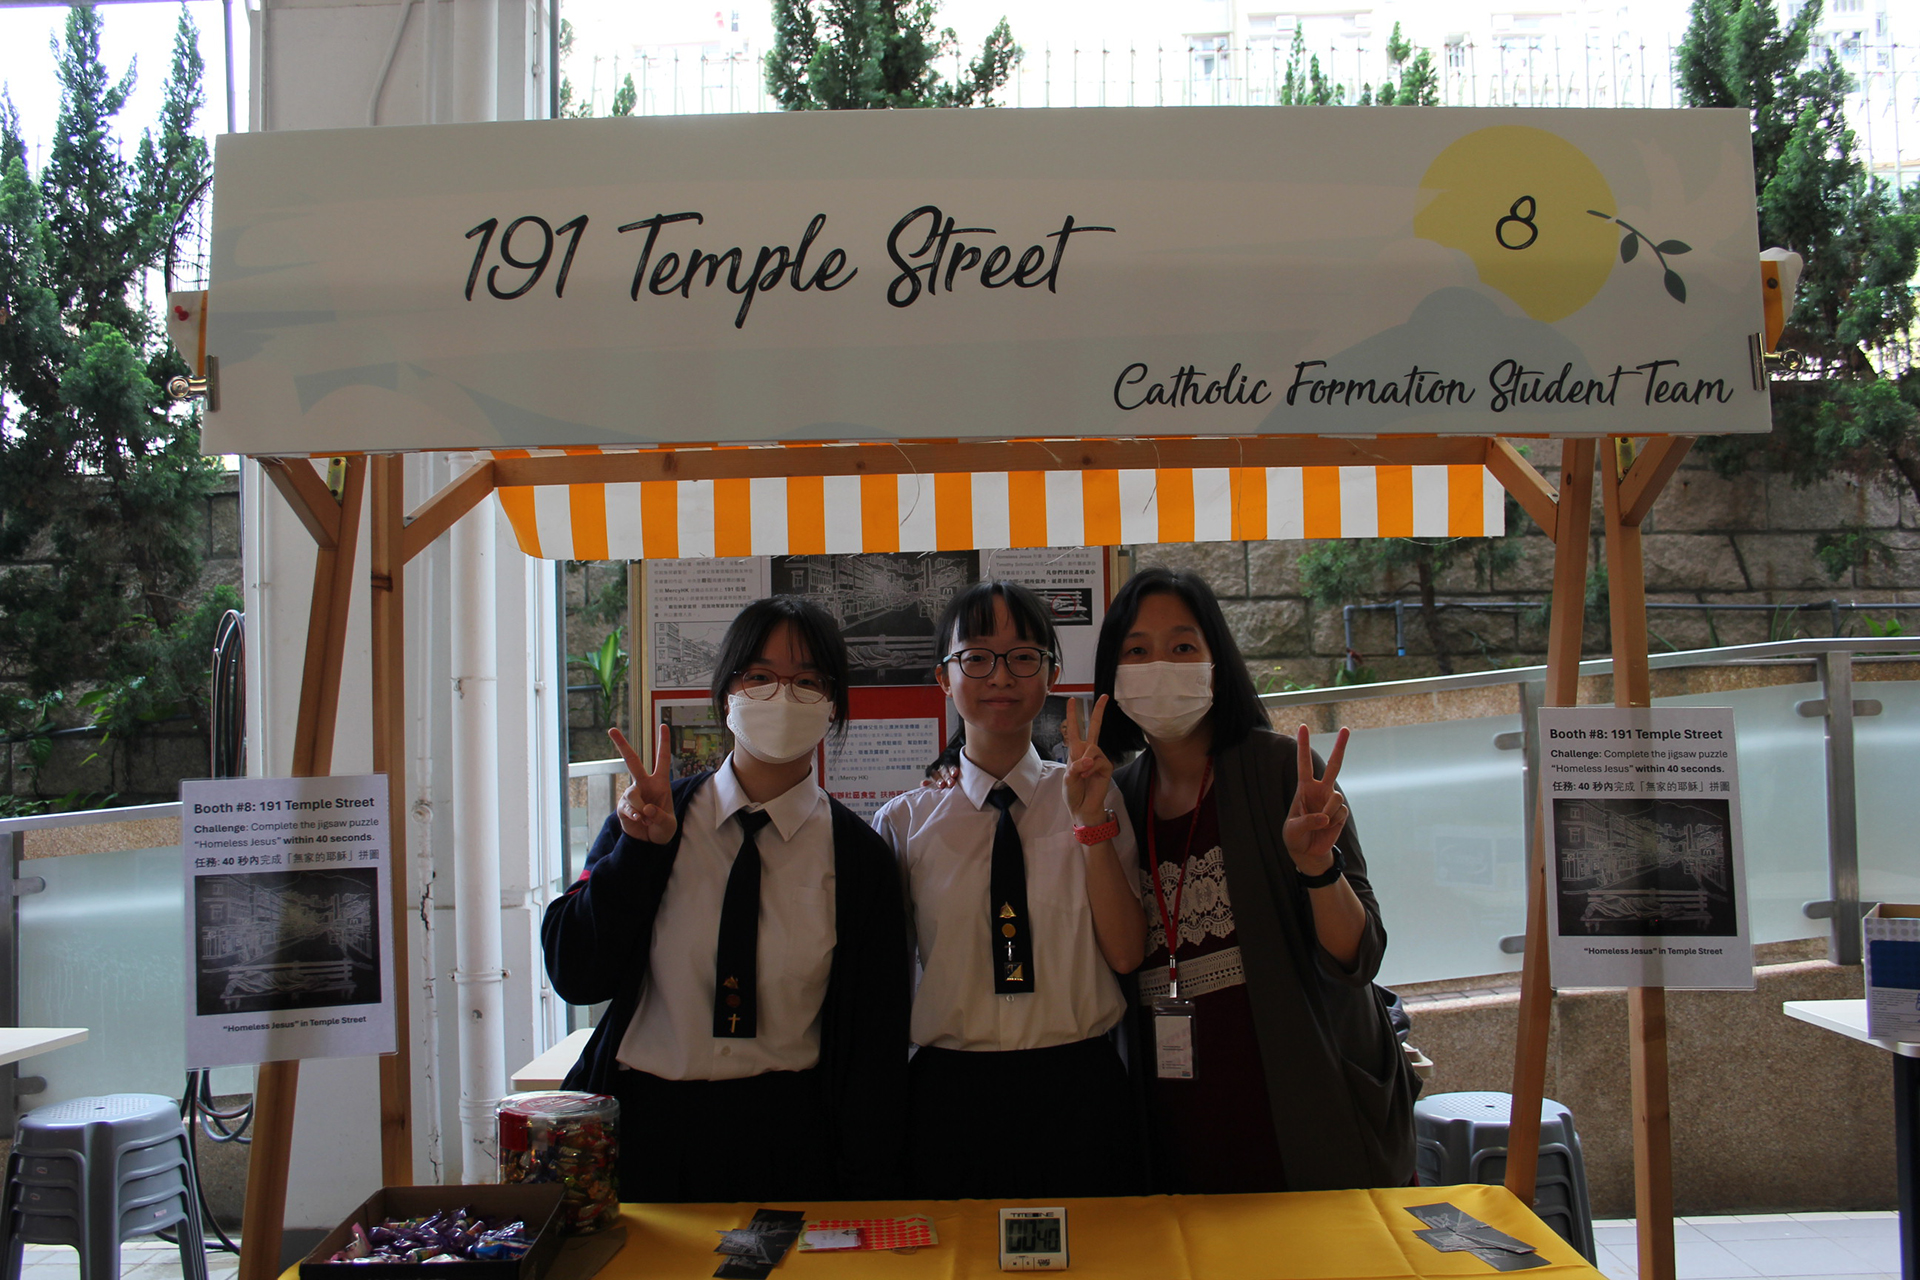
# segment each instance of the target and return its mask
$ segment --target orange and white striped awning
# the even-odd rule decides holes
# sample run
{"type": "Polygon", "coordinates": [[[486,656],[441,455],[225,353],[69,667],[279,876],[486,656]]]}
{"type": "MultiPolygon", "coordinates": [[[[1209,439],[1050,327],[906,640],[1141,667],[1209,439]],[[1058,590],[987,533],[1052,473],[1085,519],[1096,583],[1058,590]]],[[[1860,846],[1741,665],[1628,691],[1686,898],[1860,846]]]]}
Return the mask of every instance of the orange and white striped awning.
{"type": "Polygon", "coordinates": [[[583,560],[922,551],[1243,540],[1432,536],[1496,536],[1504,532],[1504,498],[1499,481],[1478,464],[1275,467],[839,475],[503,486],[495,490],[525,553],[538,558],[583,560]]]}

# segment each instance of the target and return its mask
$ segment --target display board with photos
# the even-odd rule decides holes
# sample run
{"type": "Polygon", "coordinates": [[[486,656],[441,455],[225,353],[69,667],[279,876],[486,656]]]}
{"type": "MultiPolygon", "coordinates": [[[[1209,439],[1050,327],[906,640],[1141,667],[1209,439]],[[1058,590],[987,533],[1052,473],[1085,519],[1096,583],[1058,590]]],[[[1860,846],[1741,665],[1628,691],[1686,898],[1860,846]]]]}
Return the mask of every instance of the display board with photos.
{"type": "Polygon", "coordinates": [[[1036,746],[1048,758],[1062,758],[1066,696],[1091,692],[1095,643],[1112,587],[1105,548],[1083,547],[854,555],[808,555],[653,561],[646,563],[643,652],[651,723],[668,726],[674,778],[716,767],[731,748],[730,736],[711,707],[710,684],[723,635],[740,608],[773,594],[805,597],[825,609],[841,628],[849,649],[851,714],[844,736],[831,734],[820,750],[821,778],[830,795],[867,817],[893,796],[919,785],[954,731],[950,707],[935,680],[937,621],[952,597],[981,580],[1009,580],[1032,588],[1051,611],[1061,645],[1061,678],[1035,725],[1036,746]]]}

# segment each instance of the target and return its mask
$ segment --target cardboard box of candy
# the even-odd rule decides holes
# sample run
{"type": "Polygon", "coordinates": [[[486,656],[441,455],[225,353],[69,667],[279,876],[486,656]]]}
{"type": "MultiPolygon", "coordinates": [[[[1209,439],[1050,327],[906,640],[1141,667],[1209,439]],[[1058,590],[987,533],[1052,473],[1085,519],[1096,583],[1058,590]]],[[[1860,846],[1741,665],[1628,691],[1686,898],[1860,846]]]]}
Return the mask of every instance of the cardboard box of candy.
{"type": "Polygon", "coordinates": [[[323,1239],[300,1263],[300,1280],[540,1280],[561,1248],[558,1211],[565,1188],[557,1184],[387,1187],[375,1193],[323,1239]],[[517,1222],[525,1227],[519,1234],[501,1230],[517,1222]]]}

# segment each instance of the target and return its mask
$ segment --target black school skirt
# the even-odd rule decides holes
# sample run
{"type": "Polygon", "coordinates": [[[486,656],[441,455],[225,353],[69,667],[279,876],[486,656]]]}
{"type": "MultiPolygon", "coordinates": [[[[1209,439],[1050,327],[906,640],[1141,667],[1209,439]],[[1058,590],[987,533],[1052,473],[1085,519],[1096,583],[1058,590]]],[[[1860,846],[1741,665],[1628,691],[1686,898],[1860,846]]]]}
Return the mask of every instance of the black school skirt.
{"type": "Polygon", "coordinates": [[[1051,1048],[994,1052],[919,1048],[910,1067],[909,1183],[914,1199],[1036,1199],[1139,1194],[1135,1107],[1123,1064],[1109,1037],[1101,1036],[1051,1048]]]}
{"type": "Polygon", "coordinates": [[[615,1072],[611,1093],[620,1103],[619,1197],[622,1201],[718,1203],[744,1202],[795,1208],[836,1197],[828,1135],[820,1121],[818,1068],[796,1072],[771,1072],[743,1079],[674,1081],[626,1068],[615,1072]]]}

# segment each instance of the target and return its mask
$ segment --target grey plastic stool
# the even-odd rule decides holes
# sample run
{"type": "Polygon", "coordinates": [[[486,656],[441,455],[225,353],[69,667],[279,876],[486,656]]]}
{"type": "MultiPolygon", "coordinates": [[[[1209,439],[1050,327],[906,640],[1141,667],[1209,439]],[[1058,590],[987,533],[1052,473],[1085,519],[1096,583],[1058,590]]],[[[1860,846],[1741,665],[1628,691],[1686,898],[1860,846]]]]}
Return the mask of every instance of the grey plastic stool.
{"type": "MultiPolygon", "coordinates": [[[[1422,1097],[1414,1104],[1418,1172],[1422,1185],[1473,1183],[1499,1184],[1505,1180],[1511,1096],[1503,1092],[1461,1092],[1422,1097]]],[[[1579,1141],[1570,1112],[1558,1102],[1543,1098],[1534,1212],[1591,1262],[1596,1258],[1588,1185],[1579,1141]]]]}
{"type": "Polygon", "coordinates": [[[25,1243],[68,1245],[78,1252],[80,1280],[118,1280],[121,1242],[178,1224],[183,1280],[207,1280],[194,1173],[188,1155],[187,1138],[176,1101],[159,1095],[124,1094],[73,1100],[36,1109],[20,1119],[8,1163],[3,1210],[7,1233],[3,1280],[19,1280],[25,1243]]]}

